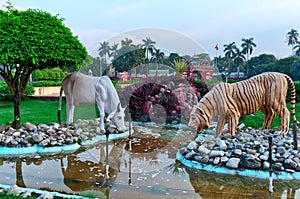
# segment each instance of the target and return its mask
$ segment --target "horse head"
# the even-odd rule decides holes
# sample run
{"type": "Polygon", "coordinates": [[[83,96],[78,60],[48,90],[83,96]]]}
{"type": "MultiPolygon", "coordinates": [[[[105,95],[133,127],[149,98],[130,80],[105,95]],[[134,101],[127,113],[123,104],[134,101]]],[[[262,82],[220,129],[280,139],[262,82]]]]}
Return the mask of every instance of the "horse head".
{"type": "Polygon", "coordinates": [[[125,121],[124,122],[125,112],[125,108],[122,108],[120,101],[117,106],[116,110],[115,110],[111,113],[110,113],[106,119],[106,121],[110,123],[110,122],[114,125],[115,125],[118,130],[118,131],[123,132],[126,130],[125,121]]]}

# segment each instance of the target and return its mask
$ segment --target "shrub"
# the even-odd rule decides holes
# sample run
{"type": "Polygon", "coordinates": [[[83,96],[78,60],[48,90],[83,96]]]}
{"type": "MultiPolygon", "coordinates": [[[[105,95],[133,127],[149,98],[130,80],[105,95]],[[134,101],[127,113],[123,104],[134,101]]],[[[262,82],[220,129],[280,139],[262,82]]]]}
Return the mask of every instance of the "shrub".
{"type": "Polygon", "coordinates": [[[62,82],[63,81],[47,81],[43,80],[45,81],[36,81],[28,83],[30,84],[34,87],[40,87],[55,86],[61,86],[62,82]]]}
{"type": "Polygon", "coordinates": [[[59,68],[53,68],[53,69],[35,70],[32,74],[32,78],[36,81],[46,80],[57,81],[61,81],[63,77],[67,75],[69,73],[63,71],[59,68]]]}
{"type": "MultiPolygon", "coordinates": [[[[5,81],[0,81],[0,97],[8,100],[12,100],[13,99],[13,95],[10,89],[6,83],[5,81]]],[[[32,85],[33,84],[28,83],[28,84],[24,93],[23,98],[23,100],[25,96],[26,97],[30,96],[34,94],[34,89],[32,85]]]]}

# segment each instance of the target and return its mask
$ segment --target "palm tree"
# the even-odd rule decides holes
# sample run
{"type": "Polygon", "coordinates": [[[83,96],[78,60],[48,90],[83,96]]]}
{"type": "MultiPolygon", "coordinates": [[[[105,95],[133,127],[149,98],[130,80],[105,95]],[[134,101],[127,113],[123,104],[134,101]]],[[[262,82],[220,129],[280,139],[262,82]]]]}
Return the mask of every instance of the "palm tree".
{"type": "Polygon", "coordinates": [[[156,78],[158,75],[158,66],[163,63],[164,55],[165,54],[158,49],[155,49],[153,53],[152,54],[152,59],[151,57],[150,62],[155,62],[157,64],[156,67],[156,78]]]}
{"type": "Polygon", "coordinates": [[[292,28],[286,35],[286,38],[289,46],[290,44],[292,47],[292,57],[294,54],[294,50],[293,52],[294,48],[294,44],[298,43],[299,35],[298,31],[292,28]]]}
{"type": "Polygon", "coordinates": [[[243,37],[242,41],[243,43],[241,44],[242,50],[243,53],[247,55],[246,59],[247,61],[247,66],[246,73],[248,78],[248,75],[249,71],[248,66],[249,56],[252,54],[254,46],[255,48],[256,46],[256,45],[253,41],[253,37],[252,37],[248,39],[244,39],[243,37]]]}
{"type": "Polygon", "coordinates": [[[225,52],[225,56],[228,60],[228,70],[227,70],[229,74],[230,64],[232,61],[232,60],[235,56],[236,51],[237,47],[236,48],[235,42],[231,42],[233,43],[226,44],[225,43],[223,52],[225,52]]]}
{"type": "Polygon", "coordinates": [[[109,42],[104,41],[104,42],[101,43],[100,41],[100,46],[98,50],[99,56],[101,57],[105,56],[104,57],[105,64],[107,64],[107,55],[109,58],[110,54],[110,51],[111,49],[109,45],[109,42]]]}
{"type": "Polygon", "coordinates": [[[149,56],[148,52],[149,53],[152,54],[154,49],[155,49],[154,43],[155,45],[156,43],[156,42],[151,40],[150,37],[145,37],[147,38],[142,40],[143,44],[142,43],[141,48],[143,48],[146,52],[146,58],[149,59],[148,55],[149,56]]]}
{"type": "Polygon", "coordinates": [[[236,48],[234,57],[234,61],[237,66],[237,78],[241,77],[239,76],[240,74],[240,66],[243,62],[245,59],[244,53],[242,51],[241,52],[239,48],[236,48]]]}
{"type": "Polygon", "coordinates": [[[119,43],[114,43],[111,47],[110,51],[111,49],[111,56],[113,56],[113,58],[116,58],[118,47],[119,43]]]}
{"type": "Polygon", "coordinates": [[[121,41],[121,45],[122,47],[126,47],[133,46],[133,41],[130,39],[126,37],[125,39],[121,41]]]}
{"type": "Polygon", "coordinates": [[[300,57],[300,42],[297,42],[297,45],[294,46],[295,54],[296,56],[300,57]]]}

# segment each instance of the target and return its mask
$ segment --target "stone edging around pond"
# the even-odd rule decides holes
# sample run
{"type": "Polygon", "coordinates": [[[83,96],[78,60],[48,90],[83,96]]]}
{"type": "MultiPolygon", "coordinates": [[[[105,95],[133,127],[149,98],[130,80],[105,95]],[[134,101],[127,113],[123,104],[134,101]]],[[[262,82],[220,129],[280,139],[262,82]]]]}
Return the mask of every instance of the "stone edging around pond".
{"type": "Polygon", "coordinates": [[[31,193],[34,193],[39,195],[43,198],[51,198],[56,197],[63,198],[82,199],[88,199],[88,197],[85,197],[76,195],[64,194],[57,192],[51,192],[37,189],[29,188],[17,187],[19,186],[13,185],[14,186],[0,184],[0,189],[4,189],[8,191],[9,191],[10,194],[15,195],[19,195],[23,196],[27,194],[27,196],[31,196],[31,193]]]}
{"type": "MultiPolygon", "coordinates": [[[[270,175],[268,171],[253,170],[247,169],[229,169],[229,168],[212,165],[207,164],[203,164],[199,162],[192,160],[188,160],[183,157],[180,153],[179,150],[176,156],[177,160],[181,162],[184,165],[188,167],[201,170],[208,171],[225,174],[234,175],[239,175],[244,176],[258,178],[267,179],[271,176],[270,175]]],[[[273,179],[291,180],[295,179],[296,180],[300,180],[300,173],[298,172],[293,173],[283,172],[278,173],[273,173],[272,175],[273,179]]]]}
{"type": "MultiPolygon", "coordinates": [[[[300,152],[299,148],[295,149],[293,143],[293,136],[291,131],[286,136],[276,135],[267,130],[257,130],[249,128],[239,130],[234,137],[227,133],[217,137],[215,137],[215,130],[211,129],[198,136],[184,147],[179,148],[177,156],[177,159],[185,165],[194,168],[209,171],[228,174],[254,177],[259,178],[268,178],[269,176],[270,166],[272,169],[274,178],[290,180],[293,179],[300,180],[300,152]],[[270,138],[272,145],[272,151],[269,155],[269,148],[270,138]],[[272,158],[272,164],[269,163],[270,154],[272,158]]],[[[297,133],[297,142],[300,143],[299,135],[297,133]]]]}
{"type": "MultiPolygon", "coordinates": [[[[106,140],[106,135],[98,135],[89,140],[85,140],[80,143],[80,146],[78,143],[67,145],[59,146],[45,147],[41,147],[36,145],[29,147],[0,147],[0,157],[10,158],[17,157],[33,157],[37,155],[52,155],[64,153],[72,153],[76,151],[81,147],[89,147],[99,143],[104,143],[106,140]]],[[[108,138],[108,141],[113,141],[111,140],[126,138],[129,136],[129,131],[125,131],[127,132],[116,134],[110,134],[108,138]]]]}

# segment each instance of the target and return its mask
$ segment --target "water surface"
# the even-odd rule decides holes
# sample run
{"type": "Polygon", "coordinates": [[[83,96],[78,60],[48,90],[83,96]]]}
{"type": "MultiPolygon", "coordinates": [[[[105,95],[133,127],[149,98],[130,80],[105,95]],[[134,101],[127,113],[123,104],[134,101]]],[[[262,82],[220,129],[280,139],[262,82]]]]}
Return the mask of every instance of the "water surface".
{"type": "Polygon", "coordinates": [[[0,183],[8,185],[16,184],[22,187],[34,188],[73,194],[78,194],[82,195],[87,194],[101,198],[206,198],[300,198],[300,186],[299,181],[291,181],[273,180],[274,191],[271,195],[269,192],[269,180],[265,180],[233,175],[217,174],[217,173],[186,168],[176,161],[176,154],[179,147],[184,145],[195,138],[194,132],[186,128],[181,129],[157,126],[135,126],[135,132],[130,139],[124,139],[108,143],[108,161],[109,165],[108,174],[109,178],[106,178],[106,144],[104,143],[88,148],[82,148],[72,154],[63,154],[43,157],[39,156],[32,158],[11,158],[13,159],[0,158],[0,183]]]}

